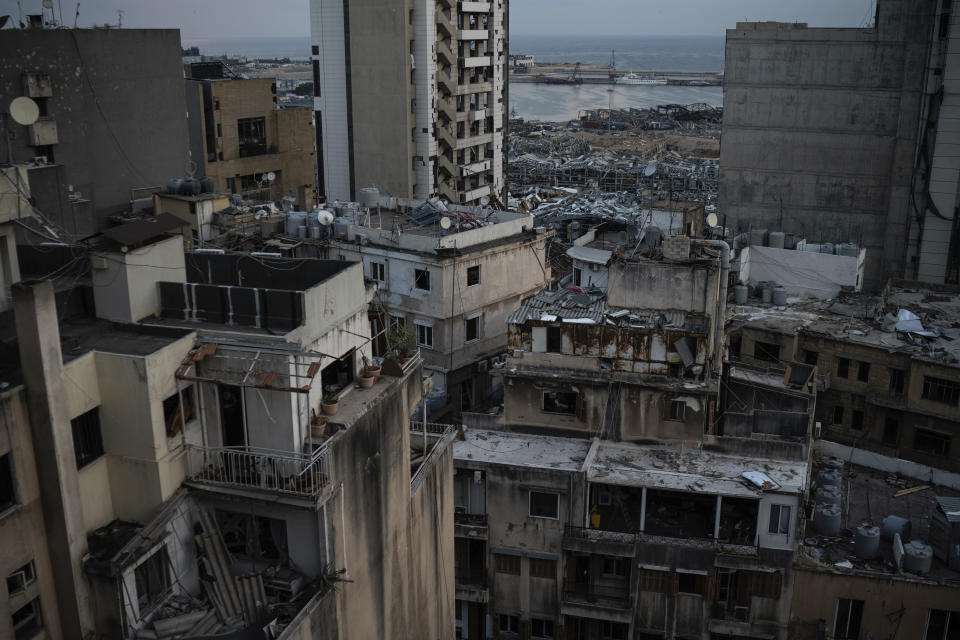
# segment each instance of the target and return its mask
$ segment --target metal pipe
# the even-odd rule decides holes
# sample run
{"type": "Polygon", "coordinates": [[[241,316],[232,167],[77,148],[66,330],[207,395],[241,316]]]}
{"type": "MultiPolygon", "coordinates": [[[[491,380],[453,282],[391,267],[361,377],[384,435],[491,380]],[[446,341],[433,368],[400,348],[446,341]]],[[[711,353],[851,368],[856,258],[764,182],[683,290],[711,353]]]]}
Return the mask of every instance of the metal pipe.
{"type": "Polygon", "coordinates": [[[725,305],[728,285],[727,284],[730,268],[730,247],[724,240],[712,239],[695,239],[694,243],[700,246],[712,246],[721,248],[721,273],[718,288],[716,318],[713,329],[713,349],[715,362],[721,361],[722,329],[725,320],[723,316],[725,305]]]}

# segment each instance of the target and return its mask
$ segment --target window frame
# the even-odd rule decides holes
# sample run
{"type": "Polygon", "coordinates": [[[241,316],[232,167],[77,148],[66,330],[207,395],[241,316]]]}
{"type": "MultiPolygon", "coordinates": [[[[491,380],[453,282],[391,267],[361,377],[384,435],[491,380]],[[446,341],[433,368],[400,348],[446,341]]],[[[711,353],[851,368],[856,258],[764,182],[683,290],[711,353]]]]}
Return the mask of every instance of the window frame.
{"type": "Polygon", "coordinates": [[[841,357],[836,357],[836,372],[835,374],[838,378],[849,379],[850,360],[849,358],[841,357]]]}
{"type": "Polygon", "coordinates": [[[531,578],[554,580],[557,578],[557,560],[553,559],[534,557],[528,557],[529,564],[528,567],[529,574],[531,578]]]}
{"type": "Polygon", "coordinates": [[[494,572],[517,576],[521,575],[521,556],[512,554],[494,552],[493,557],[494,572]]]}
{"type": "Polygon", "coordinates": [[[368,262],[370,274],[370,279],[380,283],[386,283],[386,263],[372,260],[368,262]]]}
{"type": "Polygon", "coordinates": [[[835,615],[834,632],[834,638],[837,640],[859,640],[862,629],[863,613],[865,601],[851,598],[838,598],[835,615]],[[844,624],[845,630],[841,633],[840,631],[841,617],[841,604],[844,602],[849,603],[846,608],[846,621],[844,624]],[[856,625],[853,634],[850,634],[851,628],[851,622],[856,614],[856,625]],[[854,614],[855,608],[859,610],[854,614]]]}
{"type": "Polygon", "coordinates": [[[626,578],[630,572],[628,570],[630,562],[629,558],[614,556],[603,556],[601,564],[601,574],[603,577],[626,578]],[[608,571],[608,562],[612,567],[613,571],[608,571]]]}
{"type": "Polygon", "coordinates": [[[414,268],[414,289],[425,291],[432,291],[432,282],[430,270],[426,268],[422,269],[414,268]],[[426,286],[422,286],[424,277],[426,286]],[[422,278],[420,274],[425,274],[422,278]]]}
{"type": "Polygon", "coordinates": [[[537,618],[530,618],[531,630],[531,639],[542,640],[553,640],[554,636],[554,621],[549,619],[537,618]],[[539,631],[537,628],[538,624],[540,627],[539,631]]]}
{"type": "Polygon", "coordinates": [[[753,359],[759,361],[777,363],[781,361],[782,345],[778,343],[771,343],[758,340],[754,342],[753,359]]]}
{"type": "Polygon", "coordinates": [[[685,422],[685,415],[687,406],[685,401],[681,400],[672,399],[669,409],[668,420],[671,421],[685,422]],[[679,411],[676,411],[677,407],[680,407],[679,411]]]}
{"type": "Polygon", "coordinates": [[[195,384],[190,384],[163,400],[162,405],[167,437],[174,437],[179,434],[187,422],[191,420],[194,414],[194,408],[196,404],[195,395],[195,384]],[[182,393],[182,412],[180,399],[182,393]]]}
{"type": "Polygon", "coordinates": [[[41,602],[39,595],[11,612],[11,623],[15,640],[27,640],[34,637],[44,628],[41,602]],[[19,622],[15,621],[16,616],[28,608],[33,609],[32,615],[28,618],[19,622]],[[27,626],[31,620],[34,621],[35,626],[27,626]]]}
{"type": "MultiPolygon", "coordinates": [[[[0,487],[3,481],[9,480],[9,498],[5,501],[0,501],[0,515],[18,506],[18,496],[14,465],[12,452],[8,452],[0,455],[0,487]]],[[[0,493],[0,500],[4,499],[0,493]]]]}
{"type": "Polygon", "coordinates": [[[559,521],[560,517],[560,495],[558,492],[554,492],[543,490],[530,489],[528,492],[528,517],[535,518],[553,520],[559,521]],[[538,494],[542,496],[551,496],[554,498],[555,510],[555,516],[537,514],[533,512],[533,494],[538,494]]]}
{"type": "Polygon", "coordinates": [[[464,335],[465,343],[471,343],[479,341],[483,336],[483,312],[469,315],[464,320],[464,327],[465,333],[464,335]],[[469,329],[470,323],[476,321],[476,327],[475,336],[472,338],[469,337],[469,329]]]}
{"type": "Polygon", "coordinates": [[[170,573],[169,553],[166,544],[161,543],[152,552],[147,555],[133,568],[135,596],[141,619],[144,614],[157,608],[171,591],[173,582],[170,573]],[[151,596],[149,589],[150,577],[156,577],[149,574],[151,568],[160,570],[162,589],[151,596]],[[148,592],[141,596],[140,589],[142,580],[148,584],[148,592]],[[141,571],[148,575],[141,577],[141,571]],[[159,567],[153,564],[159,562],[159,567]]]}
{"type": "Polygon", "coordinates": [[[894,367],[889,367],[889,391],[895,395],[900,396],[904,394],[906,385],[906,370],[894,367]]]}
{"type": "Polygon", "coordinates": [[[946,405],[952,407],[957,407],[960,402],[960,382],[945,379],[932,376],[924,375],[922,379],[922,385],[921,398],[928,401],[946,405]]]}
{"type": "Polygon", "coordinates": [[[414,324],[416,336],[416,342],[418,347],[430,349],[434,349],[434,327],[432,323],[415,319],[414,324]],[[424,331],[423,335],[425,338],[429,334],[429,344],[425,340],[421,340],[421,330],[424,331]]]}
{"type": "Polygon", "coordinates": [[[518,615],[510,614],[498,614],[499,621],[498,628],[498,633],[520,634],[520,620],[518,615]],[[507,623],[505,627],[505,622],[507,623]]]}
{"type": "Polygon", "coordinates": [[[831,426],[842,426],[845,412],[845,407],[841,405],[837,405],[833,407],[831,419],[831,426]]]}
{"type": "Polygon", "coordinates": [[[857,381],[860,382],[869,383],[869,377],[871,366],[870,362],[858,361],[857,374],[857,381]]]}
{"type": "Polygon", "coordinates": [[[79,470],[94,462],[105,454],[102,436],[102,428],[100,420],[99,405],[70,420],[73,440],[76,466],[79,470]]]}
{"type": "Polygon", "coordinates": [[[790,539],[790,532],[792,521],[792,505],[777,503],[772,503],[769,508],[767,533],[770,535],[785,535],[790,539]],[[776,531],[773,530],[774,526],[774,514],[776,511],[776,531]],[[786,523],[784,532],[784,513],[786,513],[786,523]]]}
{"type": "Polygon", "coordinates": [[[466,286],[468,287],[479,286],[482,282],[482,272],[481,265],[474,265],[466,267],[466,286]],[[471,273],[475,270],[476,277],[475,278],[475,282],[470,283],[472,278],[471,273]]]}
{"type": "Polygon", "coordinates": [[[32,559],[25,564],[8,574],[6,578],[6,583],[8,596],[13,596],[23,592],[37,580],[34,562],[32,559]],[[15,587],[11,588],[11,580],[19,581],[19,585],[15,587]]]}
{"type": "Polygon", "coordinates": [[[541,392],[541,408],[543,413],[555,415],[567,415],[578,416],[579,412],[581,399],[579,394],[577,392],[569,391],[560,391],[553,390],[541,392]],[[572,411],[566,411],[548,410],[546,401],[548,394],[555,395],[573,396],[575,398],[572,411]]]}
{"type": "Polygon", "coordinates": [[[268,154],[268,148],[266,119],[263,115],[258,117],[242,118],[237,118],[238,148],[238,154],[239,158],[251,157],[268,154]],[[245,133],[244,128],[251,129],[245,133]],[[253,131],[259,127],[259,132],[253,131]]]}
{"type": "Polygon", "coordinates": [[[935,455],[943,457],[949,456],[952,445],[952,437],[948,434],[942,433],[928,429],[916,427],[914,429],[912,449],[916,451],[930,455],[935,455]],[[938,453],[930,449],[917,447],[917,439],[921,436],[941,440],[943,445],[942,449],[942,453],[938,453]]]}
{"type": "Polygon", "coordinates": [[[858,431],[862,431],[864,427],[865,414],[864,411],[857,409],[853,409],[851,412],[851,420],[850,429],[858,431]]]}

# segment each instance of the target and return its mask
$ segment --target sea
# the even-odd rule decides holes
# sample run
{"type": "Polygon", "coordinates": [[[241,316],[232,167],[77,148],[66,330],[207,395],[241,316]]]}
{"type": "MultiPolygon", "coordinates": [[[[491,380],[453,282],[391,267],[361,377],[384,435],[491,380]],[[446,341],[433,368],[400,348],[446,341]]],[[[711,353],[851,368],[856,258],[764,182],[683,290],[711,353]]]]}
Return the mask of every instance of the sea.
{"type": "MultiPolygon", "coordinates": [[[[614,51],[617,69],[621,71],[689,71],[718,72],[723,70],[724,36],[556,36],[513,34],[510,41],[510,52],[517,54],[532,54],[537,62],[577,62],[608,65],[614,51]]],[[[529,83],[511,83],[509,90],[509,108],[511,113],[528,120],[561,121],[575,118],[581,110],[610,107],[619,108],[642,108],[671,103],[685,104],[702,103],[722,107],[723,93],[721,87],[645,85],[548,85],[529,83]]],[[[289,58],[293,60],[309,60],[310,37],[236,37],[225,38],[184,39],[183,46],[197,46],[204,55],[242,55],[252,58],[289,58]]]]}

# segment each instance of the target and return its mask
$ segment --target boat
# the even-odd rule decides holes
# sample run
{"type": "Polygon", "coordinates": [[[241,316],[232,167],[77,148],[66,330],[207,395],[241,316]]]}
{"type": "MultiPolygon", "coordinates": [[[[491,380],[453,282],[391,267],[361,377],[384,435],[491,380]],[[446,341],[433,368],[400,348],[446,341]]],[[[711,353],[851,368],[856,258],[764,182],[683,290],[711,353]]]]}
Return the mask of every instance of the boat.
{"type": "Polygon", "coordinates": [[[665,85],[669,83],[666,78],[649,75],[640,76],[631,72],[626,74],[616,77],[615,84],[632,85],[665,85]]]}

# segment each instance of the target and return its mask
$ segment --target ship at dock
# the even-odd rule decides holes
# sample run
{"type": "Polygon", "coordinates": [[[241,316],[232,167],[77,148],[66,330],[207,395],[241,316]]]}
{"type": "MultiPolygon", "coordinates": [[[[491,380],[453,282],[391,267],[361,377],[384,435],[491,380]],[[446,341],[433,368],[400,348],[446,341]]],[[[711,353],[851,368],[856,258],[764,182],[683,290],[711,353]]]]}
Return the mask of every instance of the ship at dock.
{"type": "Polygon", "coordinates": [[[618,76],[613,81],[619,85],[667,85],[668,81],[665,77],[650,75],[639,75],[631,72],[626,74],[618,76]]]}

